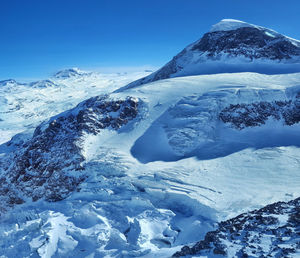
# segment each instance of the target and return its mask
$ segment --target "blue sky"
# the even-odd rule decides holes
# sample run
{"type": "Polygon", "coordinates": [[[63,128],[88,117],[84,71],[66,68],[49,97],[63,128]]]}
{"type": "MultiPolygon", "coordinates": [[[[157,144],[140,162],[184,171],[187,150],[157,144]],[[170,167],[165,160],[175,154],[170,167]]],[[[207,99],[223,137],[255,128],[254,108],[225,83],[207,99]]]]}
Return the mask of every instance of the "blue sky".
{"type": "Polygon", "coordinates": [[[0,5],[1,10],[0,21],[0,79],[15,78],[21,80],[35,78],[45,78],[61,68],[78,67],[83,69],[112,70],[117,70],[121,67],[131,67],[148,66],[159,67],[167,62],[187,45],[200,38],[214,24],[224,18],[231,18],[245,21],[270,28],[294,38],[300,39],[299,20],[300,0],[211,0],[207,1],[197,0],[57,0],[1,0],[0,5]]]}

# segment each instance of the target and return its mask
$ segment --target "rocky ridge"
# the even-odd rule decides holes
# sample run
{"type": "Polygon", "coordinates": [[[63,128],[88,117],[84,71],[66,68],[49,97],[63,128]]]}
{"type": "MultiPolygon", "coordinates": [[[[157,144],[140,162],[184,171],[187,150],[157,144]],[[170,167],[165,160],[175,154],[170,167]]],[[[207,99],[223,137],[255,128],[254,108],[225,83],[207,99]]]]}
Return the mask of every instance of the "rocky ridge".
{"type": "Polygon", "coordinates": [[[243,129],[247,127],[253,127],[260,126],[266,123],[267,120],[271,119],[278,120],[283,120],[284,125],[292,125],[300,122],[300,94],[298,93],[296,97],[291,100],[281,101],[277,101],[269,102],[263,101],[247,104],[243,103],[239,104],[231,104],[222,110],[219,115],[220,120],[226,123],[231,124],[234,128],[239,129],[243,129]]]}
{"type": "Polygon", "coordinates": [[[210,257],[217,255],[229,257],[289,257],[299,255],[300,245],[300,198],[287,202],[281,202],[275,203],[254,211],[242,214],[236,217],[220,223],[215,231],[208,232],[203,240],[198,242],[191,247],[185,245],[180,251],[175,253],[172,257],[180,257],[196,255],[198,256],[205,255],[210,257]]]}
{"type": "Polygon", "coordinates": [[[57,201],[65,198],[71,192],[83,181],[86,176],[83,172],[85,159],[81,151],[85,135],[90,134],[96,135],[105,129],[114,130],[119,129],[138,116],[138,110],[139,100],[135,98],[129,97],[125,99],[112,99],[106,95],[91,98],[81,103],[73,109],[50,119],[49,121],[38,126],[29,140],[23,140],[22,137],[15,137],[6,145],[14,150],[1,160],[0,166],[1,170],[0,185],[1,211],[6,210],[5,206],[11,207],[16,204],[20,204],[29,198],[35,201],[42,198],[49,201],[57,201]]]}

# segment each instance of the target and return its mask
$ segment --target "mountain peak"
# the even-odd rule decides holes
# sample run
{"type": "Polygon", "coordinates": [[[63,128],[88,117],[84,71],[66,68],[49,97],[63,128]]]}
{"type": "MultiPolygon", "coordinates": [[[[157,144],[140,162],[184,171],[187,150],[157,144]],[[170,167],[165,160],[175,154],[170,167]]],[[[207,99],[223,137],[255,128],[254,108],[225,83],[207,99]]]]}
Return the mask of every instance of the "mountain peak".
{"type": "Polygon", "coordinates": [[[40,81],[36,81],[29,84],[31,87],[38,88],[44,88],[57,86],[59,86],[52,81],[50,80],[38,80],[40,81]]]}
{"type": "Polygon", "coordinates": [[[6,79],[8,80],[4,80],[0,81],[0,86],[4,86],[12,84],[17,84],[17,82],[13,79],[6,79]]]}
{"type": "Polygon", "coordinates": [[[88,72],[80,70],[80,69],[75,67],[73,68],[64,69],[60,71],[59,71],[53,75],[55,76],[53,77],[60,79],[70,78],[71,77],[78,76],[82,75],[89,74],[88,72]]]}
{"type": "Polygon", "coordinates": [[[232,19],[222,19],[220,22],[212,26],[210,32],[221,31],[227,31],[234,30],[240,28],[246,27],[257,28],[262,28],[260,27],[243,21],[232,19]]]}
{"type": "Polygon", "coordinates": [[[169,62],[159,70],[124,87],[118,91],[158,80],[176,77],[206,74],[243,72],[255,72],[267,74],[273,74],[292,73],[300,71],[300,41],[285,36],[271,29],[232,19],[224,19],[212,26],[211,30],[203,35],[199,40],[189,45],[178,54],[169,62]]]}

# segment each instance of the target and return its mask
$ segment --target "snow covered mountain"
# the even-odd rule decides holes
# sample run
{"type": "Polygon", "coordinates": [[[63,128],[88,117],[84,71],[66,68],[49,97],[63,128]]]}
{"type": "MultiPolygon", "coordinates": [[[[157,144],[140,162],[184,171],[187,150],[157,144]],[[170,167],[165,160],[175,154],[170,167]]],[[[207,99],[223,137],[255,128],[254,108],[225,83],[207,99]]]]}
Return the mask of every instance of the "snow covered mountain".
{"type": "Polygon", "coordinates": [[[209,33],[205,33],[201,39],[188,46],[163,67],[157,71],[148,76],[131,83],[127,87],[132,87],[162,79],[181,76],[207,74],[234,72],[256,72],[268,74],[280,74],[300,71],[300,43],[299,41],[280,34],[270,29],[236,20],[228,19],[224,19],[212,27],[209,33]]]}
{"type": "MultiPolygon", "coordinates": [[[[150,73],[107,75],[85,72],[75,69],[69,69],[58,73],[50,79],[26,84],[19,84],[12,80],[3,83],[0,89],[1,112],[0,117],[0,257],[165,257],[191,255],[195,256],[208,255],[238,256],[285,255],[296,258],[299,253],[299,236],[300,156],[300,73],[266,75],[252,72],[185,76],[181,72],[169,74],[171,78],[119,88],[129,82],[150,73]]],[[[218,62],[218,58],[225,55],[228,60],[249,59],[252,52],[252,62],[272,62],[273,72],[297,59],[298,42],[264,28],[232,20],[226,20],[215,26],[207,37],[214,35],[221,37],[225,45],[220,49],[211,43],[205,51],[205,62],[218,62]],[[291,49],[275,56],[277,44],[284,41],[291,49]],[[254,38],[247,47],[242,58],[239,40],[246,41],[249,35],[254,38]],[[268,44],[262,47],[256,44],[261,36],[268,44]],[[211,46],[212,57],[208,55],[211,46]]],[[[199,49],[191,50],[196,46],[203,46],[201,41],[191,45],[190,53],[201,53],[199,49]]],[[[186,72],[192,67],[199,69],[197,61],[186,66],[186,72]]]]}
{"type": "Polygon", "coordinates": [[[216,229],[216,223],[274,202],[294,199],[300,194],[299,159],[300,150],[299,123],[287,124],[283,113],[297,108],[300,80],[300,74],[272,75],[263,75],[252,73],[237,73],[174,78],[153,83],[111,94],[92,98],[40,125],[35,131],[17,135],[7,144],[1,145],[1,194],[2,212],[0,230],[0,254],[5,257],[18,256],[27,257],[34,254],[44,257],[74,256],[115,257],[122,256],[169,257],[185,245],[201,240],[207,232],[216,229]],[[259,107],[258,103],[266,103],[274,107],[270,116],[262,114],[263,122],[258,125],[236,126],[236,120],[239,115],[248,119],[261,115],[252,107],[259,107]],[[228,108],[236,109],[233,118],[226,116],[228,108]],[[238,109],[245,105],[250,112],[238,109]]]}
{"type": "Polygon", "coordinates": [[[68,68],[70,69],[66,69],[59,71],[58,72],[54,74],[54,78],[61,79],[66,79],[72,77],[76,77],[84,75],[90,75],[91,73],[83,71],[77,68],[68,68]]]}
{"type": "Polygon", "coordinates": [[[0,87],[12,87],[16,85],[23,85],[25,84],[17,83],[15,80],[11,79],[6,79],[8,80],[4,80],[0,81],[0,87]]]}

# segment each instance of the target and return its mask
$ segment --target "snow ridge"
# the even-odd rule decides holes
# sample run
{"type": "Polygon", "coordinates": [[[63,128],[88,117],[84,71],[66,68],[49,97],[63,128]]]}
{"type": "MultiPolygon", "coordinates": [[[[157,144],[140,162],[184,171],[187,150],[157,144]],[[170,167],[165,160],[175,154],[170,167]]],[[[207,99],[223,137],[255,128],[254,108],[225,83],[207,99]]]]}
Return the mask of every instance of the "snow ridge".
{"type": "Polygon", "coordinates": [[[247,27],[256,28],[260,28],[262,27],[238,20],[232,19],[222,19],[220,22],[212,26],[210,32],[222,31],[226,31],[235,30],[239,28],[247,27]]]}
{"type": "Polygon", "coordinates": [[[58,79],[67,79],[71,77],[75,77],[84,75],[88,75],[92,73],[89,72],[86,72],[81,70],[78,68],[68,68],[70,69],[66,69],[59,71],[58,72],[54,74],[54,77],[58,79]]]}

